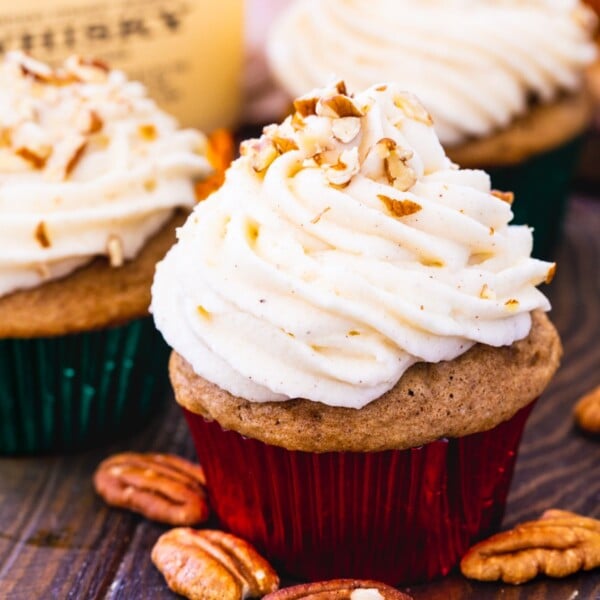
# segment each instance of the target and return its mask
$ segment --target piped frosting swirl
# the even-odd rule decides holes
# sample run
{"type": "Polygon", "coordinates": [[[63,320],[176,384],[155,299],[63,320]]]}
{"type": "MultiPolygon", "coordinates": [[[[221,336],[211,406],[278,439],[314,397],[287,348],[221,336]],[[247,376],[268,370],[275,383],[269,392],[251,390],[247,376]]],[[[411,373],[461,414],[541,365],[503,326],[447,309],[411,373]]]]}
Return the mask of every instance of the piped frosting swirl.
{"type": "Polygon", "coordinates": [[[204,154],[205,137],[197,131],[179,129],[176,121],[157,107],[140,83],[128,81],[123,72],[111,70],[101,62],[70,57],[61,68],[54,69],[21,53],[8,53],[0,67],[0,237],[0,296],[65,275],[99,255],[108,255],[114,267],[134,257],[147,239],[167,221],[177,206],[193,206],[195,200],[193,180],[211,171],[204,154]]]}
{"type": "Polygon", "coordinates": [[[555,265],[530,258],[533,238],[529,227],[510,225],[512,195],[492,191],[486,172],[460,169],[446,157],[427,112],[417,100],[394,85],[377,85],[352,98],[342,82],[295,100],[295,112],[280,125],[267,126],[262,137],[242,144],[242,156],[229,169],[224,186],[196,208],[178,234],[179,240],[156,270],[152,306],[155,322],[169,344],[191,364],[195,372],[233,394],[256,402],[300,397],[332,405],[359,408],[388,391],[414,362],[452,360],[477,342],[502,347],[528,335],[532,309],[549,310],[549,303],[535,286],[551,276],[555,265]]]}
{"type": "Polygon", "coordinates": [[[361,89],[381,81],[396,81],[419,96],[434,118],[438,135],[444,145],[456,144],[473,137],[482,137],[508,125],[514,118],[527,110],[531,97],[547,103],[564,91],[573,92],[581,87],[584,68],[594,60],[596,53],[592,38],[596,20],[592,12],[579,0],[377,0],[366,2],[359,0],[299,0],[285,12],[273,26],[268,49],[268,56],[273,72],[292,97],[323,84],[333,76],[345,78],[351,89],[361,89]]]}

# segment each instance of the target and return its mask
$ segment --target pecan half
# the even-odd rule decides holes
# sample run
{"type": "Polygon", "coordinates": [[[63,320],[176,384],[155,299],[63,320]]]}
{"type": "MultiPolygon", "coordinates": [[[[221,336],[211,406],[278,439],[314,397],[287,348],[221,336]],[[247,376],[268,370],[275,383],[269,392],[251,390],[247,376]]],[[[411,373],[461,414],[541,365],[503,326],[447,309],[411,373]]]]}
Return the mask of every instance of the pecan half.
{"type": "Polygon", "coordinates": [[[127,509],[137,512],[149,519],[173,525],[187,525],[203,522],[208,518],[209,510],[204,487],[206,483],[202,468],[174,455],[156,454],[122,453],[108,458],[101,463],[94,474],[94,486],[97,492],[109,505],[127,509]]]}
{"type": "Polygon", "coordinates": [[[171,590],[193,600],[239,600],[250,597],[261,597],[278,589],[279,578],[268,562],[247,542],[233,535],[218,530],[196,530],[188,528],[176,528],[162,535],[155,544],[151,555],[153,563],[162,574],[171,590]]]}
{"type": "Polygon", "coordinates": [[[523,583],[541,574],[559,578],[570,575],[582,569],[589,570],[600,566],[600,521],[566,511],[552,509],[545,512],[539,520],[519,524],[512,530],[499,533],[471,548],[461,561],[461,571],[466,577],[483,581],[493,581],[501,579],[506,583],[517,584],[523,583]]]}
{"type": "Polygon", "coordinates": [[[343,151],[338,158],[337,162],[332,165],[328,165],[325,169],[325,175],[328,181],[333,184],[342,186],[349,183],[353,176],[357,174],[360,169],[360,165],[358,153],[358,148],[355,147],[350,150],[343,151]]]}
{"type": "Polygon", "coordinates": [[[411,600],[411,597],[383,583],[367,580],[339,579],[336,580],[317,582],[290,587],[265,596],[264,600],[411,600]]]}
{"type": "Polygon", "coordinates": [[[600,385],[580,398],[574,409],[574,414],[577,424],[584,430],[590,433],[600,434],[600,385]]]}

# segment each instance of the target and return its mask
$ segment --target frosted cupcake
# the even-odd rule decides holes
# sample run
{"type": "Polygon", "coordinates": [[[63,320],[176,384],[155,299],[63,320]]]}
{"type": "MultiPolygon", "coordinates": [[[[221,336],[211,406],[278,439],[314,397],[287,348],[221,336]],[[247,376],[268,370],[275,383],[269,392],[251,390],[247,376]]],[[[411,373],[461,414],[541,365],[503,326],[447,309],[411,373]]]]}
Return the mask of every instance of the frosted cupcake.
{"type": "Polygon", "coordinates": [[[205,140],[199,132],[179,130],[176,121],[156,107],[140,83],[128,81],[122,72],[109,70],[103,63],[72,57],[55,70],[20,53],[9,53],[0,66],[0,413],[0,453],[25,453],[74,448],[101,440],[144,420],[165,390],[165,350],[147,315],[154,266],[172,244],[175,226],[185,219],[178,207],[189,210],[195,202],[194,180],[211,171],[203,155],[205,140]]]}
{"type": "Polygon", "coordinates": [[[471,543],[500,523],[520,436],[529,411],[557,368],[561,350],[557,334],[544,314],[550,304],[534,286],[552,277],[555,265],[531,258],[532,234],[528,227],[511,225],[510,193],[493,192],[485,172],[460,169],[446,157],[425,108],[395,85],[378,85],[351,98],[342,83],[295,100],[295,113],[279,125],[268,126],[260,139],[245,142],[221,189],[196,208],[178,234],[178,242],[158,266],[153,288],[152,310],[157,326],[174,350],[169,368],[175,395],[188,420],[219,518],[227,528],[252,541],[293,575],[309,578],[362,577],[396,583],[427,579],[448,572],[471,543]]]}
{"type": "Polygon", "coordinates": [[[546,252],[556,237],[579,141],[591,118],[591,102],[584,83],[584,71],[597,54],[591,39],[596,20],[591,11],[577,0],[558,2],[534,0],[439,0],[386,2],[298,0],[273,27],[268,52],[273,73],[292,98],[326,82],[333,75],[344,78],[351,89],[360,89],[380,81],[395,81],[414,92],[433,115],[437,134],[451,158],[463,166],[489,170],[495,187],[513,190],[520,200],[516,208],[517,222],[530,224],[536,228],[536,247],[546,252]]]}

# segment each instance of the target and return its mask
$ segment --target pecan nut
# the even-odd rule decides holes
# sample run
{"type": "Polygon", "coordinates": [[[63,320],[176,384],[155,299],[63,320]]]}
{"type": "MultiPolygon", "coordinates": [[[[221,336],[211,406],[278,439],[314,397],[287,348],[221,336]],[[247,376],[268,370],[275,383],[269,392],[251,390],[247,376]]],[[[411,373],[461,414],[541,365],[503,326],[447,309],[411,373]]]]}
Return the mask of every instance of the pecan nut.
{"type": "Polygon", "coordinates": [[[332,580],[303,584],[281,590],[265,596],[264,600],[412,600],[411,597],[385,584],[376,581],[349,579],[332,580]]]}
{"type": "Polygon", "coordinates": [[[155,544],[151,555],[153,563],[162,574],[171,590],[192,600],[240,600],[251,597],[261,597],[278,589],[279,578],[268,562],[247,542],[233,535],[218,530],[196,530],[188,528],[176,528],[162,535],[155,544]]]}
{"type": "Polygon", "coordinates": [[[577,424],[584,430],[590,433],[600,434],[600,384],[581,398],[576,405],[574,410],[574,414],[577,424]]]}
{"type": "Polygon", "coordinates": [[[581,570],[589,570],[600,566],[600,521],[566,511],[552,509],[545,512],[539,520],[519,524],[514,529],[497,534],[471,548],[461,561],[461,571],[466,577],[483,581],[493,581],[501,579],[506,583],[517,584],[523,583],[541,574],[559,578],[567,576],[581,570]]]}
{"type": "Polygon", "coordinates": [[[109,505],[128,509],[139,513],[152,520],[173,525],[188,525],[203,522],[209,517],[209,511],[205,488],[206,483],[203,468],[175,455],[157,454],[121,453],[108,458],[101,463],[94,474],[94,486],[97,492],[109,505]]]}

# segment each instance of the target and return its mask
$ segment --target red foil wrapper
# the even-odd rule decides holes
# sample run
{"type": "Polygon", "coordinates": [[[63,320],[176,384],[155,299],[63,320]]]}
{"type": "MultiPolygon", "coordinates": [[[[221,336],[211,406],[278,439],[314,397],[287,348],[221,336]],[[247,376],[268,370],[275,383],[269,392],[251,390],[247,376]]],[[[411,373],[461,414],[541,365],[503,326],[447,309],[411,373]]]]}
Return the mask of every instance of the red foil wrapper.
{"type": "Polygon", "coordinates": [[[448,573],[472,544],[498,527],[501,521],[523,428],[532,408],[531,403],[507,421],[488,431],[455,439],[439,440],[417,448],[366,453],[345,452],[311,453],[288,450],[243,437],[184,409],[200,460],[206,472],[212,505],[224,527],[254,544],[274,562],[296,578],[315,580],[348,577],[380,580],[395,585],[425,581],[448,573]]]}

